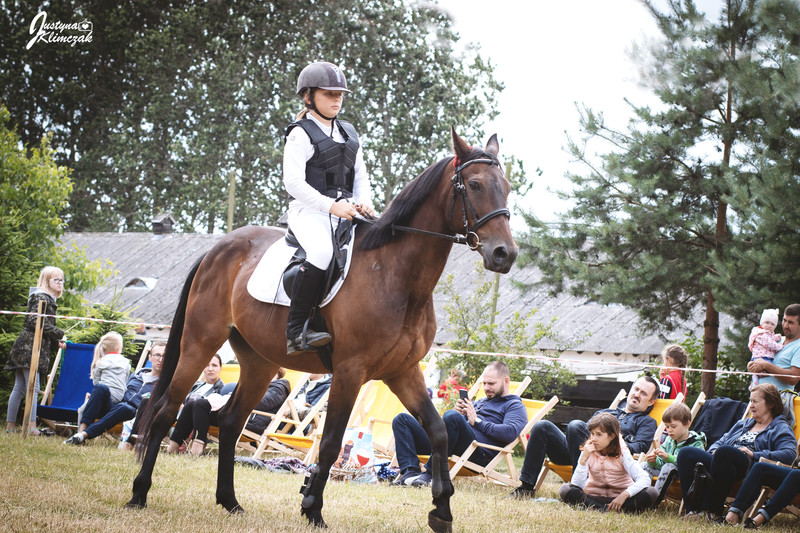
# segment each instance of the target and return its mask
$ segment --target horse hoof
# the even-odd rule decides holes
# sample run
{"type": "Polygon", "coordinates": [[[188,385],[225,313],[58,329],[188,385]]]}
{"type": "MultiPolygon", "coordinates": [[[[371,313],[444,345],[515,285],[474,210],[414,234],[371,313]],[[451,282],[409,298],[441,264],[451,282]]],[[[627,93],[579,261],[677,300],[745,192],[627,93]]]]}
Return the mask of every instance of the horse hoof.
{"type": "Polygon", "coordinates": [[[319,527],[317,528],[327,529],[328,527],[322,518],[321,513],[310,510],[311,509],[301,508],[301,515],[306,517],[310,526],[319,527]]]}
{"type": "Polygon", "coordinates": [[[228,510],[229,515],[242,515],[247,514],[246,510],[238,504],[235,505],[235,506],[228,510]]]}
{"type": "Polygon", "coordinates": [[[131,500],[125,504],[125,508],[130,509],[137,509],[135,510],[143,509],[146,507],[146,503],[137,501],[136,499],[131,500]]]}
{"type": "Polygon", "coordinates": [[[439,533],[452,533],[452,521],[447,521],[433,514],[433,511],[430,511],[428,517],[428,525],[434,532],[439,533]]]}

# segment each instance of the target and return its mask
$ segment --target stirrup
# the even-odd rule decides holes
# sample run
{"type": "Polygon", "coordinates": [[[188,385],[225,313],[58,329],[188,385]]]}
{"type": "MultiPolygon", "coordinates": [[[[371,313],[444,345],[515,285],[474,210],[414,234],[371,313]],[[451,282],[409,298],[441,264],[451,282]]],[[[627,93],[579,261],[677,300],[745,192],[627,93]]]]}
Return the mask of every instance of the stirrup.
{"type": "Polygon", "coordinates": [[[329,344],[331,341],[331,336],[325,332],[315,332],[311,330],[307,330],[304,336],[302,333],[293,340],[287,338],[287,355],[294,355],[303,352],[312,351],[316,351],[316,348],[329,344]]]}

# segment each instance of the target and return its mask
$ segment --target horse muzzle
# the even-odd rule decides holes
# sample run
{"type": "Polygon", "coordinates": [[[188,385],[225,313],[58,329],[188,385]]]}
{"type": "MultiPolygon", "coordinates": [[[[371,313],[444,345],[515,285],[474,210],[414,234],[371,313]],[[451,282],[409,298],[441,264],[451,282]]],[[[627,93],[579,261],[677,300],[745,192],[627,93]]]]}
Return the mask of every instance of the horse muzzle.
{"type": "Polygon", "coordinates": [[[517,257],[519,248],[512,240],[511,243],[505,243],[494,245],[490,245],[490,243],[482,243],[481,248],[481,253],[484,263],[484,268],[491,271],[504,274],[509,272],[517,257]]]}

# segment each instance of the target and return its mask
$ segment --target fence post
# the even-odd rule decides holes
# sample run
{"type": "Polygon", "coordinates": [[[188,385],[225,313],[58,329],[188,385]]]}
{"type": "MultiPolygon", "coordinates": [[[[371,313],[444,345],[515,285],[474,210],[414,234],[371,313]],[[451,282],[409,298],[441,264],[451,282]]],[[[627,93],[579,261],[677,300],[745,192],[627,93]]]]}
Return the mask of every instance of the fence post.
{"type": "Polygon", "coordinates": [[[40,300],[38,304],[38,312],[36,322],[29,374],[22,429],[22,436],[24,440],[29,435],[30,421],[30,414],[34,404],[31,402],[39,402],[35,391],[35,385],[38,369],[40,350],[42,335],[42,324],[45,302],[44,300],[40,300]]]}

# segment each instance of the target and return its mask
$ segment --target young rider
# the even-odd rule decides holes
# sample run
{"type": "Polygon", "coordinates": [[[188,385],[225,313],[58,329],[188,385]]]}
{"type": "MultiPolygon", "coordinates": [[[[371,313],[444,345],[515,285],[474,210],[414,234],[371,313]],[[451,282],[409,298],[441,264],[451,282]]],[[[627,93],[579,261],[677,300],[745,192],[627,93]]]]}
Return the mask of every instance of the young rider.
{"type": "Polygon", "coordinates": [[[370,215],[374,213],[370,200],[371,191],[357,132],[350,123],[335,119],[341,109],[345,92],[349,92],[344,74],[340,68],[328,62],[315,62],[304,68],[298,77],[297,92],[305,106],[294,122],[287,128],[283,162],[284,185],[291,198],[288,215],[289,227],[306,252],[306,259],[293,285],[287,328],[287,354],[293,354],[314,349],[329,343],[331,339],[329,333],[307,330],[304,345],[302,333],[304,325],[312,309],[317,305],[324,280],[325,272],[333,256],[332,230],[337,227],[340,219],[351,220],[356,214],[370,215]]]}

